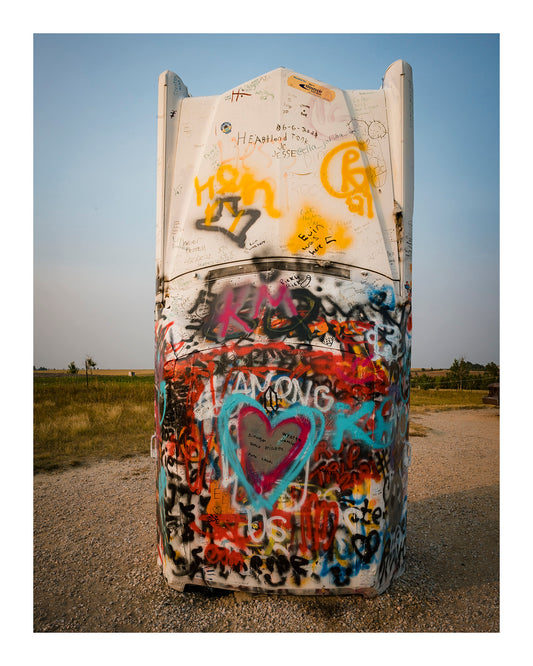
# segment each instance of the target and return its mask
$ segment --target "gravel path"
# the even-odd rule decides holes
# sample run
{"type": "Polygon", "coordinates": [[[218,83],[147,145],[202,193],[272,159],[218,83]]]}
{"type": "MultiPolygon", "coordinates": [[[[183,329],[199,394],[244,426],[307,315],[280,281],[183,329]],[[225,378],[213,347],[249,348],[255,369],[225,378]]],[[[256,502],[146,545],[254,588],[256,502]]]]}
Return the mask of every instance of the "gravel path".
{"type": "Polygon", "coordinates": [[[406,572],[382,595],[371,600],[352,596],[329,597],[257,596],[240,601],[230,592],[196,589],[181,594],[167,587],[156,564],[155,491],[155,464],[149,457],[117,462],[103,462],[58,473],[37,475],[34,479],[34,632],[498,632],[499,624],[499,409],[490,409],[414,414],[413,422],[428,429],[426,437],[412,437],[412,465],[410,469],[406,572]]]}

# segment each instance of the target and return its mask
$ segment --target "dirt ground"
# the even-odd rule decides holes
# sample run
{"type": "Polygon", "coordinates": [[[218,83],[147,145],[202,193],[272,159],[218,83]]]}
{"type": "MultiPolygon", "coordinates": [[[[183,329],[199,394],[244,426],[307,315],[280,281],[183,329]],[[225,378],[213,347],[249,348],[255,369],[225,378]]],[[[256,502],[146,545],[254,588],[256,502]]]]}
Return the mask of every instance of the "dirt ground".
{"type": "Polygon", "coordinates": [[[196,589],[180,593],[168,588],[156,565],[155,491],[155,464],[148,456],[119,462],[103,462],[58,473],[38,474],[34,479],[34,632],[492,632],[499,632],[499,408],[413,414],[414,431],[426,436],[412,436],[412,463],[409,474],[406,572],[383,594],[371,600],[358,597],[311,597],[258,595],[246,600],[238,599],[230,592],[196,589]]]}

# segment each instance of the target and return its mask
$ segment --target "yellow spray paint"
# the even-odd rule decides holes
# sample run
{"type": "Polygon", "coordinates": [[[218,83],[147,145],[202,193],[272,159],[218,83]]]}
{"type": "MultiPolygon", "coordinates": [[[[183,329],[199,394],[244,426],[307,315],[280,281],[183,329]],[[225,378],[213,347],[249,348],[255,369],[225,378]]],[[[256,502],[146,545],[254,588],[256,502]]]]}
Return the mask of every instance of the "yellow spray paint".
{"type": "Polygon", "coordinates": [[[340,144],[331,150],[325,157],[322,163],[320,172],[321,182],[328,193],[333,197],[345,199],[348,207],[351,212],[370,218],[374,217],[373,201],[371,189],[371,184],[375,183],[376,178],[374,169],[365,165],[361,159],[361,153],[367,149],[365,142],[349,141],[340,144]]]}
{"type": "Polygon", "coordinates": [[[258,192],[262,192],[264,197],[264,209],[271,218],[279,218],[282,214],[274,205],[275,197],[274,188],[269,178],[257,180],[249,169],[240,170],[229,164],[225,163],[218,168],[216,173],[201,185],[197,176],[195,180],[196,198],[198,207],[202,204],[203,191],[207,190],[209,201],[205,209],[206,225],[209,225],[217,206],[213,201],[217,197],[223,197],[227,195],[236,195],[241,197],[243,206],[250,206],[256,203],[258,192]]]}
{"type": "Polygon", "coordinates": [[[287,245],[290,252],[295,253],[306,251],[312,255],[324,255],[329,249],[345,249],[351,245],[352,241],[351,237],[347,232],[343,225],[333,222],[327,220],[310,207],[301,210],[296,223],[296,229],[293,235],[289,239],[287,245]]]}

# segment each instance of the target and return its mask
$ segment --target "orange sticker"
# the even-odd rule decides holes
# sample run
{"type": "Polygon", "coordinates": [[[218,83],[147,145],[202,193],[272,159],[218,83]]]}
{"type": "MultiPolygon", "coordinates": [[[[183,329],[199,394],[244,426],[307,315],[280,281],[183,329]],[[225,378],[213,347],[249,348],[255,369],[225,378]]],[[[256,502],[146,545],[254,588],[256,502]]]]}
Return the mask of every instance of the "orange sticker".
{"type": "Polygon", "coordinates": [[[206,514],[227,514],[232,513],[230,492],[220,486],[219,481],[213,480],[210,485],[211,497],[206,509],[206,514]]]}
{"type": "Polygon", "coordinates": [[[331,102],[335,97],[335,91],[305,79],[292,75],[288,79],[287,83],[291,86],[309,93],[331,102]]]}

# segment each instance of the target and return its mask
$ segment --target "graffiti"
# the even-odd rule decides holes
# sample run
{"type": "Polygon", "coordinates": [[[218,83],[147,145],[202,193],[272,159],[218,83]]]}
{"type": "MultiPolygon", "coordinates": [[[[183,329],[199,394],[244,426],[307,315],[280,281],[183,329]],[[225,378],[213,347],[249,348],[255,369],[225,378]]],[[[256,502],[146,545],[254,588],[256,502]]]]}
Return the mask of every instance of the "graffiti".
{"type": "Polygon", "coordinates": [[[263,407],[268,414],[273,412],[277,412],[280,408],[279,400],[278,395],[275,390],[274,391],[270,385],[267,390],[263,394],[262,401],[263,407]]]}
{"type": "Polygon", "coordinates": [[[312,278],[310,274],[306,274],[305,276],[296,275],[292,275],[285,279],[280,279],[280,284],[284,284],[290,287],[301,287],[306,288],[310,283],[312,278]]]}
{"type": "MultiPolygon", "coordinates": [[[[197,176],[194,180],[197,198],[197,205],[201,206],[203,193],[207,188],[209,199],[214,200],[216,192],[218,199],[224,195],[239,195],[244,206],[249,206],[253,204],[258,192],[262,192],[264,197],[264,209],[271,218],[278,218],[281,213],[274,205],[274,188],[268,179],[257,181],[249,171],[242,172],[228,164],[224,164],[219,167],[215,175],[211,176],[206,183],[201,186],[197,176]]],[[[211,203],[206,206],[205,213],[205,219],[210,219],[218,205],[211,203]]]]}
{"type": "Polygon", "coordinates": [[[262,284],[258,291],[246,285],[237,289],[226,289],[216,301],[212,317],[211,316],[206,334],[210,337],[215,336],[220,342],[228,337],[233,337],[241,333],[250,334],[256,328],[260,314],[262,314],[264,305],[269,306],[266,313],[267,321],[263,322],[268,330],[275,328],[277,323],[282,322],[288,317],[291,322],[293,317],[298,317],[298,312],[286,286],[281,284],[277,296],[271,296],[267,286],[262,284]]]}
{"type": "Polygon", "coordinates": [[[170,323],[158,328],[159,391],[163,472],[159,478],[160,559],[179,576],[238,585],[245,583],[270,588],[288,585],[305,589],[327,579],[333,587],[348,589],[366,570],[385,586],[401,566],[405,553],[405,460],[402,452],[407,430],[409,392],[403,366],[409,362],[410,303],[406,301],[399,309],[395,292],[388,284],[366,286],[366,301],[347,308],[336,301],[318,277],[296,272],[267,282],[241,281],[231,286],[215,280],[205,285],[190,313],[196,317],[190,340],[212,339],[222,347],[182,354],[184,340],[175,343],[170,323]],[[328,334],[333,344],[302,350],[292,342],[298,340],[322,342],[328,334]]]}
{"type": "MultiPolygon", "coordinates": [[[[362,442],[356,443],[351,437],[343,439],[337,455],[335,455],[335,451],[324,439],[315,450],[312,460],[312,465],[309,478],[311,482],[315,481],[321,487],[335,485],[342,491],[348,491],[364,482],[372,479],[376,481],[380,480],[381,474],[370,450],[364,446],[362,442]]],[[[374,515],[373,520],[377,522],[374,515]]]]}
{"type": "Polygon", "coordinates": [[[311,208],[307,208],[302,210],[296,224],[296,229],[295,233],[289,240],[287,245],[290,252],[294,253],[307,251],[311,255],[324,255],[331,245],[336,249],[346,249],[351,243],[352,239],[345,229],[343,225],[329,222],[311,208]]]}
{"type": "Polygon", "coordinates": [[[383,155],[382,144],[381,140],[386,137],[388,131],[384,123],[379,120],[371,119],[358,118],[349,120],[348,125],[356,136],[359,142],[365,146],[365,156],[372,177],[371,181],[375,188],[383,187],[387,178],[387,162],[383,155]]]}
{"type": "Polygon", "coordinates": [[[264,144],[277,143],[287,141],[288,138],[286,133],[275,135],[271,133],[269,134],[258,135],[250,132],[243,131],[237,133],[236,141],[236,145],[245,144],[254,146],[264,144]]]}
{"type": "Polygon", "coordinates": [[[327,192],[333,197],[345,199],[349,210],[359,215],[365,215],[369,218],[374,218],[373,199],[370,185],[375,181],[372,169],[364,165],[361,159],[361,155],[366,149],[365,145],[357,141],[347,141],[338,145],[327,154],[322,163],[320,174],[322,184],[327,192]]]}
{"type": "MultiPolygon", "coordinates": [[[[285,131],[297,132],[305,134],[309,134],[311,137],[318,138],[318,132],[314,129],[305,126],[297,125],[287,125],[284,123],[278,123],[276,126],[276,131],[285,131]]],[[[309,109],[309,105],[302,105],[303,108],[302,115],[305,116],[307,115],[307,109],[309,109]]],[[[292,135],[300,140],[302,139],[296,134],[292,135]]],[[[307,143],[307,138],[304,142],[307,143]]]]}
{"type": "Polygon", "coordinates": [[[194,100],[180,108],[174,100],[161,117],[173,112],[178,126],[167,146],[166,163],[175,158],[173,174],[169,170],[167,219],[160,223],[154,402],[157,460],[157,552],[166,580],[178,590],[189,584],[255,591],[313,593],[382,592],[402,570],[405,560],[411,336],[411,274],[398,257],[411,242],[407,236],[389,252],[395,232],[392,135],[383,94],[342,95],[335,89],[280,69],[198,105],[207,127],[194,128],[194,100]],[[182,144],[186,153],[181,163],[178,151],[182,144]],[[253,101],[254,116],[244,113],[253,101]]]}
{"type": "Polygon", "coordinates": [[[231,102],[237,101],[243,97],[250,96],[251,96],[251,93],[247,93],[238,89],[240,90],[234,91],[232,91],[231,96],[231,102]]]}
{"type": "Polygon", "coordinates": [[[398,320],[396,311],[394,292],[385,286],[379,289],[369,287],[367,306],[356,304],[345,309],[329,295],[301,287],[288,288],[289,279],[282,280],[276,285],[263,285],[243,284],[237,287],[225,287],[217,293],[211,284],[208,289],[200,292],[197,301],[188,311],[189,321],[186,328],[194,332],[186,341],[191,344],[202,337],[219,342],[234,340],[251,340],[260,335],[273,341],[289,340],[308,343],[316,340],[331,347],[335,341],[338,348],[356,355],[357,361],[350,356],[341,361],[346,375],[352,377],[349,382],[366,383],[364,367],[370,367],[371,359],[377,359],[371,365],[379,370],[381,360],[392,362],[405,354],[405,336],[402,332],[410,325],[410,304],[402,309],[398,320]],[[380,314],[381,321],[375,319],[376,312],[380,314]]]}
{"type": "Polygon", "coordinates": [[[196,220],[196,228],[221,232],[228,235],[239,247],[244,247],[246,242],[246,233],[260,216],[260,211],[248,208],[239,210],[239,197],[225,197],[214,200],[217,205],[216,210],[213,215],[213,208],[208,205],[207,218],[196,220]],[[239,227],[238,233],[236,233],[237,227],[239,227]]]}
{"type": "MultiPolygon", "coordinates": [[[[215,175],[210,177],[203,187],[195,177],[195,185],[197,196],[197,205],[201,205],[203,191],[207,188],[209,193],[209,198],[213,200],[215,193],[219,196],[231,194],[238,194],[242,199],[243,205],[248,206],[252,205],[256,198],[258,192],[263,192],[264,198],[264,208],[270,217],[277,218],[281,215],[280,211],[274,207],[274,189],[272,184],[268,179],[258,180],[247,170],[242,173],[234,167],[228,164],[223,164],[218,169],[215,175]]],[[[212,207],[205,210],[212,210],[212,207]]]]}
{"type": "Polygon", "coordinates": [[[261,215],[261,210],[251,207],[262,192],[265,212],[272,218],[279,218],[281,213],[274,205],[274,188],[269,179],[258,180],[246,169],[242,172],[229,164],[222,164],[215,173],[202,186],[196,176],[194,182],[196,194],[196,201],[198,206],[202,205],[203,194],[206,189],[209,200],[204,210],[204,217],[196,220],[196,229],[222,232],[236,242],[239,247],[244,247],[246,239],[246,233],[261,215]],[[243,208],[238,207],[242,203],[243,208]]]}
{"type": "Polygon", "coordinates": [[[292,406],[270,422],[267,414],[257,402],[244,395],[234,394],[226,399],[218,421],[218,432],[221,444],[221,451],[247,493],[250,503],[256,508],[271,507],[305,465],[324,430],[324,418],[321,412],[308,407],[292,406]],[[233,411],[240,408],[235,433],[230,426],[230,417],[233,411]]]}
{"type": "MultiPolygon", "coordinates": [[[[224,340],[249,337],[253,332],[260,328],[263,334],[272,339],[280,338],[289,335],[300,335],[304,340],[312,337],[306,324],[314,318],[317,307],[316,301],[308,291],[303,289],[288,289],[286,285],[280,284],[277,294],[272,295],[267,285],[261,285],[258,289],[250,285],[244,285],[235,289],[229,288],[217,295],[201,292],[199,304],[206,304],[206,299],[214,301],[208,318],[204,319],[198,316],[196,324],[190,324],[189,328],[200,329],[206,337],[220,342],[224,340]]],[[[189,314],[194,315],[197,306],[195,304],[189,314]]]]}

